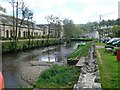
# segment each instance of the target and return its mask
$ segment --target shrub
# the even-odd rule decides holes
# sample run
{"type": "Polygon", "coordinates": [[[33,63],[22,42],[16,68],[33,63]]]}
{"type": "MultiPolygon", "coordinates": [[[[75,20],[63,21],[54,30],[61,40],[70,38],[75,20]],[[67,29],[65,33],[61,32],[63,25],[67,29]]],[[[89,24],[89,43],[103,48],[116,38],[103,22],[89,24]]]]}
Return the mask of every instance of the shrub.
{"type": "Polygon", "coordinates": [[[119,48],[114,48],[113,50],[113,54],[116,55],[117,55],[117,50],[118,52],[119,48]]]}
{"type": "Polygon", "coordinates": [[[79,74],[80,69],[76,67],[72,66],[61,66],[55,65],[53,66],[49,69],[41,73],[41,76],[40,74],[39,78],[36,83],[34,83],[33,87],[38,88],[72,88],[73,86],[77,81],[78,80],[79,74]]]}

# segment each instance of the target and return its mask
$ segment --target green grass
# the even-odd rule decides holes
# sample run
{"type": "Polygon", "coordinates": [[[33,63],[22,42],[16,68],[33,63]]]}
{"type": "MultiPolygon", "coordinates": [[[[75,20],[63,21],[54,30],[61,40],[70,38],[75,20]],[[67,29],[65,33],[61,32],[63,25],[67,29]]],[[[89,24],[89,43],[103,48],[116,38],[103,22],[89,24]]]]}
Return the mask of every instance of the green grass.
{"type": "Polygon", "coordinates": [[[91,44],[89,43],[84,44],[86,45],[81,45],[77,48],[76,49],[75,51],[68,56],[68,59],[77,59],[83,56],[87,56],[88,54],[88,52],[90,48],[91,44]]]}
{"type": "Polygon", "coordinates": [[[104,46],[107,44],[101,42],[97,42],[96,44],[95,42],[95,45],[104,46]]]}
{"type": "MultiPolygon", "coordinates": [[[[60,40],[56,40],[52,39],[48,41],[46,40],[34,40],[32,41],[31,39],[30,46],[28,44],[28,40],[19,41],[17,42],[17,46],[16,50],[19,51],[25,50],[29,48],[34,48],[38,47],[49,46],[59,44],[64,42],[60,42],[60,40]]],[[[14,50],[13,43],[11,42],[3,42],[2,45],[2,52],[13,52],[14,50]]]]}
{"type": "Polygon", "coordinates": [[[102,63],[100,63],[100,59],[98,59],[98,64],[100,72],[101,81],[103,90],[105,90],[105,88],[118,88],[120,83],[118,83],[119,78],[118,77],[118,71],[120,68],[118,70],[118,65],[120,62],[119,63],[116,59],[116,56],[112,54],[114,53],[109,53],[105,51],[106,50],[102,48],[97,50],[99,51],[99,52],[101,56],[102,63]]]}
{"type": "Polygon", "coordinates": [[[61,66],[55,65],[53,66],[49,69],[41,73],[41,76],[40,74],[39,78],[36,83],[34,83],[33,87],[36,88],[72,88],[73,86],[77,81],[80,73],[79,71],[80,69],[76,67],[72,66],[61,66]]]}

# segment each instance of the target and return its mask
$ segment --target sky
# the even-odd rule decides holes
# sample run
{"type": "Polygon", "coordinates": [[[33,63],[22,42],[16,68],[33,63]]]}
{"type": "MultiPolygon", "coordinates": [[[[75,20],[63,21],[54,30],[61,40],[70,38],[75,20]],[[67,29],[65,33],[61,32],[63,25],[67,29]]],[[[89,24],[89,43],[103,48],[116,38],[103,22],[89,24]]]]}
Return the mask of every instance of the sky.
{"type": "MultiPolygon", "coordinates": [[[[33,20],[38,24],[46,24],[47,22],[48,21],[44,18],[49,15],[53,15],[59,17],[63,20],[63,19],[67,18],[71,20],[76,24],[84,24],[89,22],[98,21],[100,20],[99,17],[101,14],[101,19],[107,20],[110,19],[117,19],[118,17],[118,1],[120,0],[24,0],[25,3],[29,8],[31,10],[34,12],[34,16],[33,20]]],[[[10,3],[7,1],[12,1],[10,0],[0,0],[0,5],[5,8],[6,8],[7,11],[7,15],[12,15],[12,7],[10,3]]]]}

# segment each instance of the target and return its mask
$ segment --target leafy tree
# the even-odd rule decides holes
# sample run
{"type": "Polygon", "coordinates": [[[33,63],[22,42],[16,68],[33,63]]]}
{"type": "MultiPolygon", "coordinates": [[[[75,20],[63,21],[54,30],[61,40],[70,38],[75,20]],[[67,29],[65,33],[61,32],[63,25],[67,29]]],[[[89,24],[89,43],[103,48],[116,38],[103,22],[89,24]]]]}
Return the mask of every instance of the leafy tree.
{"type": "Polygon", "coordinates": [[[0,11],[4,12],[5,13],[6,13],[6,9],[0,5],[0,11]]]}
{"type": "Polygon", "coordinates": [[[120,25],[120,18],[115,21],[115,25],[120,25]]]}
{"type": "Polygon", "coordinates": [[[72,36],[73,23],[73,21],[68,19],[64,19],[66,20],[63,20],[64,28],[64,34],[66,38],[71,38],[72,36]]]}
{"type": "Polygon", "coordinates": [[[120,26],[118,25],[114,25],[112,29],[113,36],[120,37],[120,26]]]}
{"type": "Polygon", "coordinates": [[[80,35],[82,31],[79,25],[76,26],[73,22],[73,21],[68,19],[64,19],[63,21],[64,27],[64,35],[66,38],[70,38],[75,37],[80,35]]]}

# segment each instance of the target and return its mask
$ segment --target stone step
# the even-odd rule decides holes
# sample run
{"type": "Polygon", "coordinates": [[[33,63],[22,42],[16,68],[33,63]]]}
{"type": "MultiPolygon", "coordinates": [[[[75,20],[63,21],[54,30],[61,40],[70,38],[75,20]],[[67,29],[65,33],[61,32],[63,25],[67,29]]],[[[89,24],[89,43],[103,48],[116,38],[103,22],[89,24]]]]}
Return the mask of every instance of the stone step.
{"type": "Polygon", "coordinates": [[[77,62],[76,67],[82,67],[83,66],[85,61],[85,57],[81,57],[79,61],[77,62]]]}

